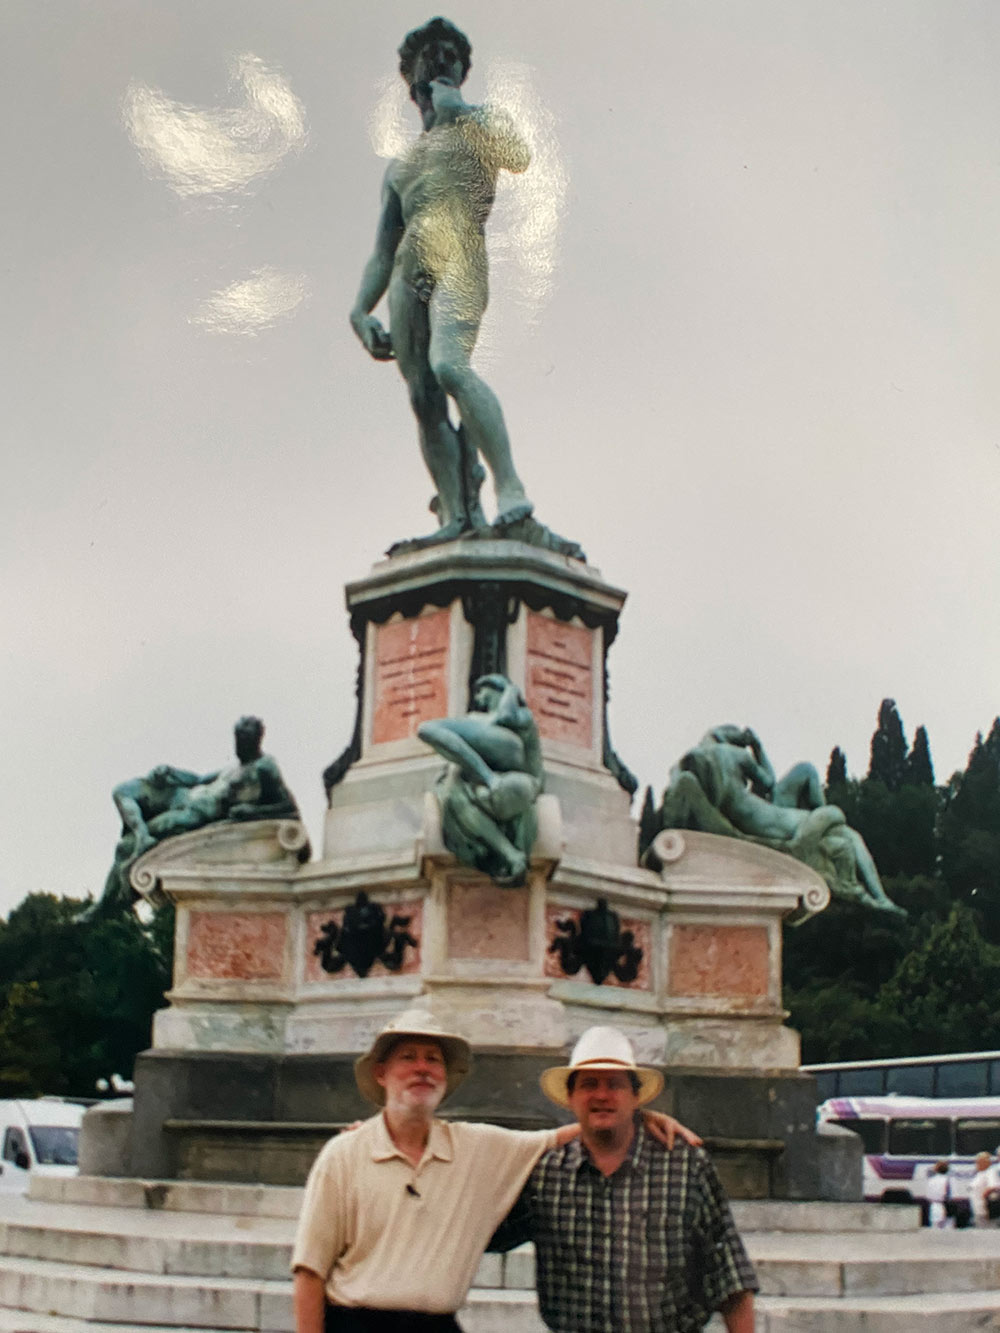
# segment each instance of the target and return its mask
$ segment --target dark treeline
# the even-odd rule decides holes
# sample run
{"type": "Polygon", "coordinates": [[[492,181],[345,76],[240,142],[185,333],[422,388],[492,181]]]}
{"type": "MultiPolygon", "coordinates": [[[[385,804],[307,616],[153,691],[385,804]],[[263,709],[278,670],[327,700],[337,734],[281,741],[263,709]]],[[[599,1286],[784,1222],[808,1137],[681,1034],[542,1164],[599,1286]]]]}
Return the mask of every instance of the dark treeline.
{"type": "Polygon", "coordinates": [[[130,913],[79,920],[87,902],[38,892],[29,896],[0,923],[0,1098],[47,1094],[95,1097],[97,1080],[131,1076],[136,1054],[150,1045],[152,1015],[163,1003],[171,971],[173,912],[164,907],[147,927],[130,913]]]}
{"type": "Polygon", "coordinates": [[[801,927],[785,929],[785,1003],[793,1026],[801,1030],[804,1062],[927,1054],[1000,1047],[1000,720],[995,720],[987,736],[978,735],[964,770],[942,785],[936,784],[927,732],[918,726],[910,746],[894,700],[882,701],[865,777],[849,778],[846,758],[838,746],[832,751],[826,776],[827,799],[840,807],[869,844],[889,896],[910,914],[903,924],[839,901],[801,927]]]}
{"type": "MultiPolygon", "coordinates": [[[[893,700],[882,702],[865,777],[852,778],[842,749],[833,749],[826,776],[827,799],[840,806],[870,846],[889,895],[910,914],[904,923],[838,900],[802,926],[785,929],[785,1004],[802,1036],[804,1062],[1000,1048],[1000,720],[976,740],[964,771],[937,785],[926,730],[918,726],[910,745],[893,700]]],[[[149,1045],[151,1021],[170,981],[173,921],[168,907],[146,925],[130,914],[79,920],[85,902],[33,893],[0,922],[0,1097],[56,1094],[93,1097],[97,1079],[131,1076],[135,1055],[149,1045]]]]}

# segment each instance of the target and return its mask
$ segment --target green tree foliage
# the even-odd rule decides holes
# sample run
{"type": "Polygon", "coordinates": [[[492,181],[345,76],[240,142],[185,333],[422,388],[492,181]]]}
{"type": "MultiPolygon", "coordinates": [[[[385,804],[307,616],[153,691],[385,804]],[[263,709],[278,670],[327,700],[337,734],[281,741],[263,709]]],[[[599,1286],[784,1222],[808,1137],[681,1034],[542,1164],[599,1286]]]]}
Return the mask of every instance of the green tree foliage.
{"type": "Polygon", "coordinates": [[[923,941],[902,961],[880,996],[882,1007],[906,1017],[906,1031],[900,1039],[899,1055],[995,1048],[1000,1045],[1000,1012],[996,1003],[1000,988],[1000,949],[983,939],[972,913],[961,904],[954,905],[947,919],[933,927],[923,941]]]}
{"type": "Polygon", "coordinates": [[[1000,943],[1000,719],[995,719],[986,740],[978,735],[964,772],[953,776],[945,791],[940,827],[941,873],[959,899],[973,907],[987,938],[1000,943]]]}
{"type": "Polygon", "coordinates": [[[659,830],[656,810],[652,790],[648,785],[644,793],[639,822],[639,853],[640,857],[644,854],[659,830]]]}
{"type": "Polygon", "coordinates": [[[79,917],[84,902],[36,893],[25,899],[0,926],[0,1096],[54,1094],[93,1096],[97,1079],[115,1073],[130,1077],[135,1055],[149,1044],[152,1013],[161,1006],[171,964],[163,946],[164,927],[159,927],[159,942],[131,913],[80,922],[79,917]]]}
{"type": "Polygon", "coordinates": [[[909,912],[906,923],[885,923],[852,904],[835,903],[817,918],[785,933],[785,1002],[803,1039],[803,1057],[807,1062],[975,1049],[1000,1045],[1000,1010],[996,998],[1000,981],[1000,905],[1000,720],[985,738],[978,736],[965,771],[937,788],[926,728],[919,726],[907,751],[903,723],[893,700],[886,699],[880,707],[868,775],[860,780],[849,777],[839,747],[831,755],[826,787],[827,801],[839,805],[870,846],[890,897],[909,912]]]}
{"type": "Polygon", "coordinates": [[[921,787],[934,787],[934,773],[927,733],[924,726],[919,726],[915,733],[912,747],[904,763],[903,784],[921,787]]]}
{"type": "Polygon", "coordinates": [[[907,747],[902,722],[897,711],[895,701],[887,698],[880,705],[877,728],[872,737],[868,778],[881,781],[889,791],[896,792],[903,783],[907,747]]]}
{"type": "Polygon", "coordinates": [[[846,756],[839,746],[835,746],[831,753],[828,765],[825,784],[828,789],[846,784],[847,778],[846,756]]]}

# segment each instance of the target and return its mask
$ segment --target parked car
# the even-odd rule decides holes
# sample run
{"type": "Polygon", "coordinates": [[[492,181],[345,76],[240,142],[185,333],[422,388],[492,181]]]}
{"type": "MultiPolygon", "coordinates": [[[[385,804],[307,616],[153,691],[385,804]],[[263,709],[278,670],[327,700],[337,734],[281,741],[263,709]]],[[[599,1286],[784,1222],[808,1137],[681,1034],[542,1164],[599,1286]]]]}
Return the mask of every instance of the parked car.
{"type": "Polygon", "coordinates": [[[85,1109],[83,1105],[50,1096],[36,1099],[0,1100],[0,1192],[21,1193],[26,1192],[31,1174],[55,1176],[75,1175],[77,1171],[79,1131],[85,1109]]]}

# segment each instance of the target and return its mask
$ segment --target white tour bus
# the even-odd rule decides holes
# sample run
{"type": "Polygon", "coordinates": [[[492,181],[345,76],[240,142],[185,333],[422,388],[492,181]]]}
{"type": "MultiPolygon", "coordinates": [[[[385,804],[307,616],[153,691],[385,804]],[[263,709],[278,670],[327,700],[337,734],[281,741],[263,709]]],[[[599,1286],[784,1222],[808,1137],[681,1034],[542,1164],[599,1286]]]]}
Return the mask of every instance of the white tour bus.
{"type": "Polygon", "coordinates": [[[833,1097],[821,1104],[816,1112],[819,1122],[839,1125],[858,1133],[864,1144],[863,1192],[866,1200],[892,1202],[924,1201],[926,1178],[938,1160],[948,1160],[952,1199],[967,1199],[976,1155],[981,1152],[995,1153],[1000,1143],[1000,1096],[945,1099],[893,1095],[833,1097]]]}

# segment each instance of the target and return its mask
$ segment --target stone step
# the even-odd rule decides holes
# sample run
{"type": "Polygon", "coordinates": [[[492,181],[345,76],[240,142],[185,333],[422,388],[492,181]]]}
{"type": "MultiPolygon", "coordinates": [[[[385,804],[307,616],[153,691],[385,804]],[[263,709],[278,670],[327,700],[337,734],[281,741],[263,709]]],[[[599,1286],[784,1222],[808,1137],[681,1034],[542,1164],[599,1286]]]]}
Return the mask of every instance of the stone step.
{"type": "Polygon", "coordinates": [[[64,1263],[0,1256],[0,1307],[134,1327],[146,1326],[187,1327],[203,1330],[266,1330],[270,1333],[289,1333],[293,1328],[289,1282],[115,1272],[64,1263]]]}
{"type": "MultiPolygon", "coordinates": [[[[96,1322],[77,1318],[0,1308],[0,1333],[128,1333],[128,1328],[119,1323],[96,1322]]],[[[160,1325],[141,1325],[142,1333],[206,1333],[202,1328],[160,1325]]]]}
{"type": "MultiPolygon", "coordinates": [[[[256,1217],[296,1218],[301,1205],[303,1189],[294,1187],[185,1181],[151,1181],[85,1176],[56,1178],[46,1177],[32,1179],[30,1198],[45,1202],[135,1208],[156,1211],[198,1212],[256,1217]]],[[[906,1231],[920,1228],[919,1206],[773,1200],[735,1200],[731,1208],[740,1231],[842,1232],[857,1231],[906,1231]]]]}
{"type": "Polygon", "coordinates": [[[886,1297],[934,1293],[960,1293],[1000,1289],[1000,1231],[931,1231],[926,1229],[918,1233],[878,1235],[877,1242],[862,1234],[814,1234],[744,1233],[744,1241],[756,1267],[764,1296],[818,1298],[840,1302],[845,1298],[873,1296],[886,1297]]]}
{"type": "MultiPolygon", "coordinates": [[[[57,1204],[10,1196],[0,1201],[0,1251],[12,1257],[147,1274],[211,1278],[215,1276],[280,1281],[286,1279],[294,1225],[292,1219],[57,1204]]],[[[965,1291],[1000,1286],[1000,1231],[934,1231],[878,1232],[876,1241],[866,1232],[743,1232],[747,1247],[758,1269],[763,1292],[770,1295],[839,1298],[857,1294],[903,1295],[915,1292],[965,1291]]],[[[534,1274],[531,1247],[504,1256],[484,1255],[475,1285],[490,1288],[533,1288],[534,1274]]]]}
{"type": "MultiPolygon", "coordinates": [[[[907,1297],[877,1297],[844,1299],[834,1305],[821,1299],[760,1299],[757,1303],[756,1333],[986,1333],[990,1330],[1000,1330],[1000,1288],[970,1293],[919,1295],[907,1297]]],[[[714,1319],[707,1329],[713,1331],[722,1326],[714,1319]]]]}
{"type": "Polygon", "coordinates": [[[919,1205],[891,1205],[876,1203],[856,1203],[768,1200],[735,1200],[730,1203],[739,1232],[847,1233],[852,1232],[911,1232],[921,1229],[921,1214],[919,1205]]]}
{"type": "MultiPolygon", "coordinates": [[[[757,1303],[757,1333],[987,1333],[1000,1328],[1000,1290],[962,1295],[856,1299],[840,1302],[835,1310],[823,1300],[785,1300],[761,1297],[757,1303]]],[[[459,1317],[466,1333],[546,1333],[533,1302],[520,1293],[475,1293],[459,1317]]],[[[208,1333],[204,1325],[113,1323],[76,1317],[0,1308],[0,1333],[124,1333],[125,1327],[148,1333],[208,1333]]],[[[716,1317],[707,1327],[706,1333],[721,1333],[723,1324],[716,1317]]],[[[275,1329],[263,1328],[259,1333],[282,1333],[290,1324],[275,1329]]]]}
{"type": "Polygon", "coordinates": [[[255,1217],[297,1218],[303,1195],[301,1187],[214,1183],[171,1180],[159,1181],[91,1176],[69,1177],[32,1177],[29,1198],[43,1202],[120,1207],[154,1211],[173,1211],[255,1217]]]}

